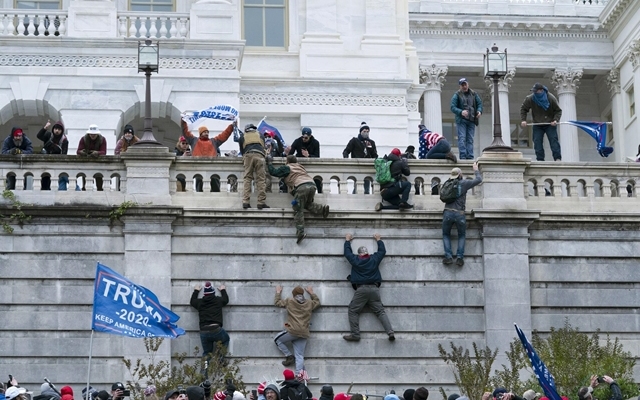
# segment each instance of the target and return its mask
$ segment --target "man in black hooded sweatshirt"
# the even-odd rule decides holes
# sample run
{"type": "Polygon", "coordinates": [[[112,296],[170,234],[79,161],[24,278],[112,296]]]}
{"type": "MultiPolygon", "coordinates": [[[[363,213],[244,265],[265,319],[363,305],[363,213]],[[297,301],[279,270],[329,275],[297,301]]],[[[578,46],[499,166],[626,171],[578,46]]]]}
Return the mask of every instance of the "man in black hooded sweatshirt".
{"type": "Polygon", "coordinates": [[[217,342],[220,342],[227,350],[230,339],[228,334],[223,328],[223,318],[222,307],[228,304],[229,300],[225,285],[220,285],[219,289],[221,296],[219,297],[215,295],[215,289],[209,281],[206,281],[204,288],[203,298],[197,298],[201,289],[200,285],[195,285],[190,301],[190,305],[198,311],[199,316],[200,336],[203,349],[203,357],[205,357],[205,364],[209,361],[212,353],[214,353],[217,342]]]}

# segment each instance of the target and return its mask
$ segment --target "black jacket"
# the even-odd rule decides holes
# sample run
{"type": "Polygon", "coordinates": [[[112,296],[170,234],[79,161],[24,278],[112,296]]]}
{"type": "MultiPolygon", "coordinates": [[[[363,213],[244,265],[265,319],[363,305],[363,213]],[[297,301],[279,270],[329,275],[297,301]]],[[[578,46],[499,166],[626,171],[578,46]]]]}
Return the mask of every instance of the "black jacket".
{"type": "Polygon", "coordinates": [[[371,139],[365,139],[359,133],[358,137],[353,137],[348,143],[346,147],[343,152],[343,157],[348,159],[350,154],[352,158],[369,158],[373,159],[378,158],[378,155],[375,142],[371,139]],[[369,148],[367,144],[371,146],[369,148]]]}
{"type": "Polygon", "coordinates": [[[296,400],[294,399],[290,399],[289,392],[289,388],[298,388],[301,384],[304,391],[306,392],[307,400],[312,400],[313,396],[309,388],[301,382],[296,380],[286,380],[282,382],[283,387],[280,391],[280,400],[296,400]]]}
{"type": "Polygon", "coordinates": [[[60,120],[53,125],[50,132],[43,128],[37,133],[37,138],[44,142],[44,146],[43,147],[47,154],[67,154],[68,150],[68,141],[66,136],[64,133],[64,126],[60,120]],[[57,136],[52,133],[53,129],[57,126],[61,127],[62,133],[57,136]]]}
{"type": "Polygon", "coordinates": [[[384,159],[392,161],[390,168],[391,176],[393,177],[394,181],[381,185],[381,189],[387,188],[393,186],[397,182],[401,180],[403,175],[408,177],[410,174],[410,170],[406,159],[398,157],[394,154],[390,154],[384,157],[386,158],[384,159]]]}
{"type": "Polygon", "coordinates": [[[309,141],[306,144],[302,139],[302,137],[297,138],[292,144],[288,155],[292,155],[295,151],[295,157],[303,157],[302,149],[306,149],[309,153],[309,157],[318,158],[320,157],[320,145],[318,141],[312,136],[311,136],[309,141]]]}
{"type": "Polygon", "coordinates": [[[228,304],[229,300],[226,290],[221,290],[221,296],[217,296],[214,294],[208,295],[198,299],[199,292],[198,290],[194,290],[191,297],[190,305],[197,309],[199,314],[199,321],[200,329],[211,324],[219,324],[222,328],[223,324],[223,320],[222,307],[228,304]]]}

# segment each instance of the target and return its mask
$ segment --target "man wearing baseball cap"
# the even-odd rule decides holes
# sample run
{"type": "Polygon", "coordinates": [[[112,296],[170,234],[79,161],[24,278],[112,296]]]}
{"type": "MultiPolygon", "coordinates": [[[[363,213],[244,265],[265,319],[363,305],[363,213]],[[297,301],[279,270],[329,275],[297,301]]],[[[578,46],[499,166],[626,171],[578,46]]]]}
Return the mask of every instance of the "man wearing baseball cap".
{"type": "Polygon", "coordinates": [[[483,110],[482,100],[476,92],[470,89],[466,77],[459,79],[459,90],[453,96],[451,100],[450,109],[454,113],[457,129],[459,157],[461,160],[470,159],[474,159],[474,142],[475,126],[477,126],[483,110]]]}
{"type": "Polygon", "coordinates": [[[21,387],[15,386],[11,386],[6,390],[4,395],[7,400],[26,400],[26,397],[23,395],[26,393],[26,389],[21,387]]]}
{"type": "Polygon", "coordinates": [[[526,129],[527,123],[527,114],[531,110],[533,126],[532,127],[533,142],[537,161],[545,161],[545,154],[543,145],[544,135],[546,134],[555,161],[561,161],[561,149],[558,138],[557,129],[557,125],[562,115],[562,110],[559,105],[557,99],[550,93],[546,87],[539,83],[535,83],[531,90],[532,94],[528,95],[523,102],[520,112],[521,118],[521,127],[526,129]]]}

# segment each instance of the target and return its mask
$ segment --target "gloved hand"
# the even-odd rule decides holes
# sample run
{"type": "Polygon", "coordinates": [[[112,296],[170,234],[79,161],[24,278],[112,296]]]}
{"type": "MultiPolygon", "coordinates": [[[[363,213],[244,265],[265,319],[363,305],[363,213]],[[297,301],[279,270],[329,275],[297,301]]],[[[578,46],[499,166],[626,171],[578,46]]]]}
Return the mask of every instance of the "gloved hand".
{"type": "Polygon", "coordinates": [[[86,149],[84,149],[80,151],[79,154],[80,155],[85,156],[89,155],[88,154],[86,149]]]}
{"type": "Polygon", "coordinates": [[[16,155],[20,154],[22,153],[21,149],[17,148],[13,148],[11,151],[11,154],[16,155]]]}

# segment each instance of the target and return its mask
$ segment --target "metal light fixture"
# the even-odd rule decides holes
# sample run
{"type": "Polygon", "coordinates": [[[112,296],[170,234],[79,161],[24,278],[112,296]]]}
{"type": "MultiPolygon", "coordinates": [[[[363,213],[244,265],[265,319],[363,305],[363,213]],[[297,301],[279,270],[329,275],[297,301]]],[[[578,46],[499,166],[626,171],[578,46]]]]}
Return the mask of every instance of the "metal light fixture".
{"type": "Polygon", "coordinates": [[[491,78],[493,82],[493,89],[494,93],[493,100],[493,117],[494,121],[493,134],[493,141],[490,146],[482,151],[500,151],[505,152],[516,151],[504,143],[502,137],[502,130],[500,117],[499,94],[498,87],[499,79],[503,77],[507,74],[507,50],[500,52],[495,42],[489,51],[488,47],[484,59],[484,70],[485,78],[491,78]]]}
{"type": "Polygon", "coordinates": [[[145,72],[146,80],[145,107],[144,132],[141,140],[136,143],[136,145],[148,145],[146,144],[163,145],[155,139],[152,129],[151,108],[151,95],[150,80],[152,72],[158,72],[159,68],[159,42],[154,43],[149,39],[147,39],[143,42],[138,42],[138,72],[145,72]]]}

